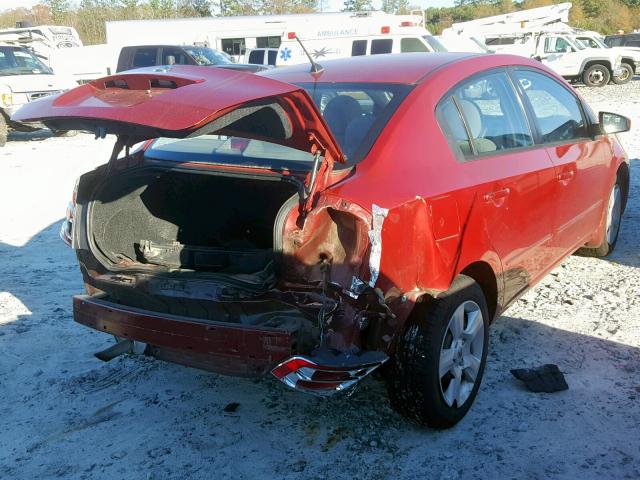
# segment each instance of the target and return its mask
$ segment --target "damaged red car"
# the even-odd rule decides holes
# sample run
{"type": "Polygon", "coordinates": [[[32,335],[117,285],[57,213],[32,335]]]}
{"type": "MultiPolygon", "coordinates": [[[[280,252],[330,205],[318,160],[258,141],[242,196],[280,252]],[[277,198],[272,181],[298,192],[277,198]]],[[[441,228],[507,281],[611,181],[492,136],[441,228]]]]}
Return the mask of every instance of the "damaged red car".
{"type": "Polygon", "coordinates": [[[328,61],[314,72],[304,65],[257,74],[179,66],[136,70],[107,77],[25,106],[16,114],[17,120],[42,122],[56,130],[82,130],[118,136],[109,162],[80,178],[60,235],[76,250],[87,293],[73,298],[75,321],[118,338],[120,342],[101,354],[104,359],[138,346],[160,359],[231,375],[259,375],[269,372],[293,389],[326,396],[349,388],[377,369],[386,382],[392,405],[406,417],[437,428],[451,427],[466,414],[478,391],[486,362],[490,322],[567,256],[578,250],[601,257],[614,249],[629,188],[629,162],[614,133],[629,130],[629,119],[608,112],[597,116],[565,81],[537,62],[513,55],[401,54],[328,61]]]}

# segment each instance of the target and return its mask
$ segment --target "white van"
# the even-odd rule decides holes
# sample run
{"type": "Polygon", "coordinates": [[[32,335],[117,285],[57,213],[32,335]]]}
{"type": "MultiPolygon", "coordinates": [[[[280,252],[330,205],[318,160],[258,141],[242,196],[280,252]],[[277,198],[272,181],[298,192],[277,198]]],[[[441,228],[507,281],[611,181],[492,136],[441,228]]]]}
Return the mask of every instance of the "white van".
{"type": "MultiPolygon", "coordinates": [[[[20,124],[9,119],[22,106],[43,97],[63,92],[79,85],[73,79],[67,76],[56,74],[38,59],[36,55],[22,46],[0,42],[0,147],[4,146],[9,130],[30,131],[34,130],[33,125],[20,124]]],[[[53,135],[67,135],[66,131],[55,131],[53,135]]]]}
{"type": "Polygon", "coordinates": [[[448,51],[443,44],[422,27],[411,25],[405,25],[394,27],[384,25],[379,27],[377,32],[367,31],[359,31],[356,26],[347,29],[325,30],[310,32],[288,32],[284,37],[278,50],[276,61],[276,66],[282,66],[307,63],[308,59],[296,37],[297,36],[313,59],[320,62],[323,60],[356,56],[395,53],[448,51]]]}

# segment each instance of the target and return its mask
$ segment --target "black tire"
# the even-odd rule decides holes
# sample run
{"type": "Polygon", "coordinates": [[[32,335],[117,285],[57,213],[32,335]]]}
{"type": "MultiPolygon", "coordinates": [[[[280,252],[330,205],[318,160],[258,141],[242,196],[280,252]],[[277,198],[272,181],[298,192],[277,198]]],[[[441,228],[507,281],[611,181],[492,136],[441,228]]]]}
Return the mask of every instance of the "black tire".
{"type": "Polygon", "coordinates": [[[4,147],[7,141],[8,133],[8,126],[6,121],[3,115],[1,113],[0,116],[0,147],[4,147]]]}
{"type": "Polygon", "coordinates": [[[628,186],[624,180],[624,178],[619,171],[614,184],[611,189],[605,213],[607,215],[605,235],[601,244],[596,247],[582,247],[576,253],[583,256],[600,258],[608,255],[613,252],[616,246],[622,221],[622,217],[626,204],[628,190],[628,186]],[[617,188],[620,194],[618,208],[612,208],[612,201],[615,201],[615,189],[617,188]],[[613,223],[614,215],[617,216],[617,221],[613,223]],[[609,214],[610,209],[613,212],[611,218],[609,214]],[[610,231],[613,226],[615,231],[610,231]]]}
{"type": "Polygon", "coordinates": [[[599,64],[595,64],[588,67],[583,73],[582,78],[584,84],[589,87],[602,87],[608,84],[611,78],[611,74],[609,70],[606,66],[599,64]]]}
{"type": "Polygon", "coordinates": [[[57,137],[72,137],[77,135],[79,131],[75,130],[51,130],[54,136],[57,137]]]}
{"type": "Polygon", "coordinates": [[[621,75],[617,76],[614,75],[612,79],[613,83],[620,85],[625,84],[631,81],[634,75],[634,70],[632,66],[626,63],[622,63],[621,68],[623,69],[623,73],[621,75]]]}
{"type": "MultiPolygon", "coordinates": [[[[391,403],[394,409],[407,418],[421,425],[425,425],[438,429],[451,428],[464,417],[476,397],[482,378],[486,361],[488,345],[489,316],[486,301],[482,290],[472,278],[460,274],[447,292],[428,302],[418,304],[396,344],[396,351],[387,370],[387,386],[391,403]],[[454,313],[459,307],[472,304],[476,305],[482,315],[483,332],[477,334],[477,340],[482,346],[482,352],[472,389],[468,394],[470,385],[466,384],[467,397],[460,406],[456,402],[448,405],[444,392],[449,390],[445,384],[448,375],[452,376],[448,382],[454,381],[452,370],[446,372],[441,378],[440,371],[441,352],[452,332],[449,327],[454,313]]],[[[466,313],[462,324],[469,327],[469,318],[466,313]]],[[[462,367],[462,378],[467,375],[462,367]]],[[[449,343],[448,348],[453,349],[453,345],[449,343]]]]}

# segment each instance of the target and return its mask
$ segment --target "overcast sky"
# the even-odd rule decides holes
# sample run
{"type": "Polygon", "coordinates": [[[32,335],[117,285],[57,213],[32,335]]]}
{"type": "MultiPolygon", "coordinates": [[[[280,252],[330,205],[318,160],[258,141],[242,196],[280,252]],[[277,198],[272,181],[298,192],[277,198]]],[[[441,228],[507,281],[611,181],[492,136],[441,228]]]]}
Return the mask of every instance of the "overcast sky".
{"type": "MultiPolygon", "coordinates": [[[[0,10],[9,9],[19,7],[30,7],[42,1],[40,0],[0,0],[0,10]]],[[[413,0],[409,3],[424,7],[430,7],[449,6],[453,5],[453,0],[413,0]]],[[[343,0],[329,0],[330,9],[334,11],[339,11],[343,5],[343,0]]],[[[379,1],[374,0],[374,6],[379,4],[379,1]]]]}

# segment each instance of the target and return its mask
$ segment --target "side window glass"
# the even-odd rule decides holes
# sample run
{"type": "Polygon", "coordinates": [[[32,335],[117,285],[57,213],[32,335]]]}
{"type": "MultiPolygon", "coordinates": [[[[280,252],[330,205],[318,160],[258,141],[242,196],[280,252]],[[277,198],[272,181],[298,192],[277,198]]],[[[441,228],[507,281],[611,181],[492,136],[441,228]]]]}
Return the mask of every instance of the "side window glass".
{"type": "Polygon", "coordinates": [[[530,71],[523,70],[514,72],[514,76],[520,84],[531,105],[543,143],[554,143],[587,137],[587,128],[576,96],[556,81],[545,74],[530,71]]]}
{"type": "Polygon", "coordinates": [[[187,63],[184,55],[182,51],[178,49],[164,48],[162,52],[162,65],[167,65],[172,64],[183,64],[187,63]]]}
{"type": "Polygon", "coordinates": [[[274,65],[276,64],[277,54],[277,50],[269,50],[268,53],[268,64],[270,65],[274,65]]]}
{"type": "Polygon", "coordinates": [[[410,37],[406,38],[401,38],[401,53],[414,52],[426,52],[429,50],[422,40],[414,37],[410,37]]]}
{"type": "Polygon", "coordinates": [[[439,103],[436,112],[436,117],[442,131],[451,147],[457,155],[461,154],[466,158],[473,157],[473,150],[459,110],[452,97],[450,96],[439,103]]]}
{"type": "Polygon", "coordinates": [[[135,53],[133,63],[133,67],[141,67],[156,66],[156,48],[139,48],[135,53]]]}
{"type": "Polygon", "coordinates": [[[547,37],[545,40],[545,53],[563,53],[571,51],[571,47],[569,43],[564,39],[560,37],[547,37]]]}
{"type": "Polygon", "coordinates": [[[507,75],[501,72],[497,72],[478,76],[454,89],[453,96],[459,110],[463,117],[468,133],[471,137],[474,155],[484,155],[510,149],[528,147],[533,145],[533,137],[522,105],[507,75]]]}
{"type": "Polygon", "coordinates": [[[264,59],[264,50],[254,50],[250,52],[248,59],[248,63],[253,64],[262,64],[264,59]]]}
{"type": "Polygon", "coordinates": [[[352,44],[352,50],[351,55],[354,56],[359,56],[366,55],[367,44],[367,40],[355,40],[352,44]]]}
{"type": "Polygon", "coordinates": [[[393,39],[376,39],[371,42],[371,55],[380,54],[384,54],[391,53],[392,49],[393,39]]]}

